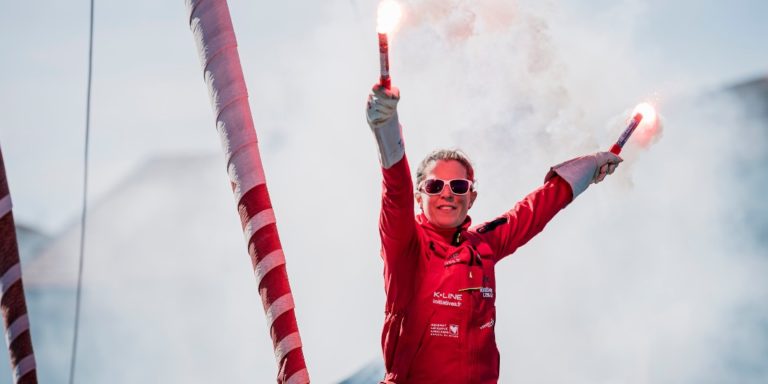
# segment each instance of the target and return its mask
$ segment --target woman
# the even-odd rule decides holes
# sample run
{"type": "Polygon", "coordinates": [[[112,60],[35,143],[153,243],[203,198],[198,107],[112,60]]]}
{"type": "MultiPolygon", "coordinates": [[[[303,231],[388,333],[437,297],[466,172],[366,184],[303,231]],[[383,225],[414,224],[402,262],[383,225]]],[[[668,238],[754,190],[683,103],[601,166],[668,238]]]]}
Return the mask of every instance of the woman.
{"type": "Polygon", "coordinates": [[[591,183],[602,181],[622,160],[608,151],[574,159],[553,167],[546,176],[544,185],[533,191],[511,209],[491,221],[472,227],[468,212],[477,196],[474,186],[474,171],[470,161],[463,153],[455,150],[435,150],[423,160],[417,170],[415,194],[405,153],[396,107],[399,100],[398,88],[385,89],[375,84],[367,106],[367,120],[376,138],[383,175],[382,209],[380,219],[380,231],[386,296],[385,319],[382,337],[386,374],[383,383],[496,383],[499,376],[499,355],[495,341],[495,282],[494,265],[538,234],[555,214],[567,205],[591,183]],[[420,209],[418,216],[412,207],[414,197],[420,209]]]}

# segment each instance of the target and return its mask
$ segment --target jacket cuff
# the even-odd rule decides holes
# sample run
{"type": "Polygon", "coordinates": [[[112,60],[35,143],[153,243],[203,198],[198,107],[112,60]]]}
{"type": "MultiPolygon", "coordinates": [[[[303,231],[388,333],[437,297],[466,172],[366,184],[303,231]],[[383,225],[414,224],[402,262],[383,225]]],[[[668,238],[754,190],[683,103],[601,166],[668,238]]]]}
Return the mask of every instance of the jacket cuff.
{"type": "Polygon", "coordinates": [[[384,169],[388,169],[402,159],[405,154],[401,128],[397,114],[385,122],[375,127],[371,127],[377,142],[379,153],[379,157],[381,165],[384,169]]]}
{"type": "Polygon", "coordinates": [[[592,156],[584,156],[567,161],[552,167],[545,177],[545,182],[552,178],[556,173],[570,185],[574,199],[586,189],[593,182],[597,167],[597,160],[592,156]]]}

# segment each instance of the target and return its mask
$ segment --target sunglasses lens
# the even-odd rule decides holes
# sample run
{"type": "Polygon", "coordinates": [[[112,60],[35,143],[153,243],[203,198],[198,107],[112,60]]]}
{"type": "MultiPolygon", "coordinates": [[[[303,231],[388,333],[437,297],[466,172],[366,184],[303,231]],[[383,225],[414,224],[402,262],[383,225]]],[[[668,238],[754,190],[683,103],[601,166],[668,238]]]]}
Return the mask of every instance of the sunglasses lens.
{"type": "Polygon", "coordinates": [[[424,191],[428,194],[436,194],[441,192],[444,186],[444,182],[442,180],[436,179],[429,179],[425,181],[424,186],[424,191]]]}
{"type": "Polygon", "coordinates": [[[470,182],[467,180],[462,179],[458,179],[456,180],[451,180],[450,183],[450,187],[453,193],[456,194],[461,195],[466,194],[469,190],[470,186],[470,182]]]}

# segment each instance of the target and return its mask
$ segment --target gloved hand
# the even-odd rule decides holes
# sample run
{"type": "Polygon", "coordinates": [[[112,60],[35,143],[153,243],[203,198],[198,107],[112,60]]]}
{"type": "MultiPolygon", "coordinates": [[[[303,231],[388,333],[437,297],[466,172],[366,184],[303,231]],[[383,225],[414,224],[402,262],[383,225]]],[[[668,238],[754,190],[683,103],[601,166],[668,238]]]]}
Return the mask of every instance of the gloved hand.
{"type": "Polygon", "coordinates": [[[391,87],[391,89],[386,89],[377,83],[373,85],[372,92],[368,98],[366,113],[368,124],[373,129],[383,125],[393,118],[397,118],[397,104],[400,98],[399,89],[395,87],[391,87]]]}
{"type": "Polygon", "coordinates": [[[604,180],[605,176],[612,174],[618,166],[623,160],[623,159],[616,155],[611,152],[599,152],[594,154],[597,158],[598,166],[598,170],[592,182],[596,184],[604,180]]]}
{"type": "Polygon", "coordinates": [[[367,121],[376,139],[378,145],[380,162],[383,168],[388,168],[397,163],[405,155],[401,130],[396,109],[400,96],[399,90],[395,86],[388,90],[379,84],[375,84],[372,89],[372,93],[368,97],[366,112],[367,121]]]}
{"type": "Polygon", "coordinates": [[[557,165],[552,167],[545,178],[545,182],[552,178],[556,174],[568,182],[571,187],[574,199],[587,188],[589,184],[602,182],[606,176],[612,174],[618,165],[623,159],[610,152],[598,152],[593,154],[576,158],[557,165]]]}

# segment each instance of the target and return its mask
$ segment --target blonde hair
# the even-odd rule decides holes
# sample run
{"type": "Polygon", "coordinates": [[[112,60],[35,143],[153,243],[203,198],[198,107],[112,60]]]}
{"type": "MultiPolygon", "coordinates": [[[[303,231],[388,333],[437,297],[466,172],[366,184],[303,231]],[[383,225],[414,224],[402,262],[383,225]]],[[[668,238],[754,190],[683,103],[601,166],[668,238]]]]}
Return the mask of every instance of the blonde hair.
{"type": "Polygon", "coordinates": [[[473,182],[475,182],[474,175],[474,169],[467,155],[459,149],[437,149],[426,156],[421,162],[417,169],[416,176],[416,185],[419,186],[426,176],[425,172],[426,172],[428,166],[437,161],[444,160],[452,160],[457,161],[463,165],[467,172],[467,178],[473,182]]]}

